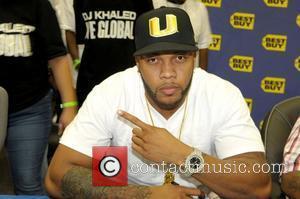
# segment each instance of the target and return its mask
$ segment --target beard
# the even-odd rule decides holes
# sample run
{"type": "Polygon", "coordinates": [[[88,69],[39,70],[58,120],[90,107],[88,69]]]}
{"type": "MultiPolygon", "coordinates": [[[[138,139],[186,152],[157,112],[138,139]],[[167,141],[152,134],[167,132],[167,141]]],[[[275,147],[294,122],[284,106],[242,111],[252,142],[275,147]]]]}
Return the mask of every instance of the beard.
{"type": "Polygon", "coordinates": [[[192,81],[193,74],[192,74],[189,82],[186,88],[185,89],[181,89],[181,96],[179,99],[172,103],[168,103],[160,102],[157,97],[157,91],[152,91],[150,87],[145,81],[141,73],[141,77],[144,85],[145,91],[152,100],[160,109],[167,110],[172,110],[178,107],[184,100],[190,88],[192,81]]]}

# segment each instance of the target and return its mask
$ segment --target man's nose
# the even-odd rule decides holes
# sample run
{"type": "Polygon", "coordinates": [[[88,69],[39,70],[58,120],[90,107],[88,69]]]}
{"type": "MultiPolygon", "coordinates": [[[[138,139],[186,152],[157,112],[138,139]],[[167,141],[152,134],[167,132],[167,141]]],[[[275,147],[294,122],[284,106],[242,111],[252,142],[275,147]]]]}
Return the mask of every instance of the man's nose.
{"type": "Polygon", "coordinates": [[[176,73],[175,68],[170,61],[166,61],[168,62],[164,62],[161,66],[161,69],[160,78],[165,78],[169,79],[170,78],[174,78],[176,77],[176,73]]]}

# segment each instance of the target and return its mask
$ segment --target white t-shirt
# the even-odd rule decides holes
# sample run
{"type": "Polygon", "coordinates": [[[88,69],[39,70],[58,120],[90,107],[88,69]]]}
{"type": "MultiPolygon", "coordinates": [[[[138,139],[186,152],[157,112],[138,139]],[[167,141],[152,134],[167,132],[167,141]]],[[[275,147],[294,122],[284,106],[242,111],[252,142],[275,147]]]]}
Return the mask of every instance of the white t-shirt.
{"type": "MultiPolygon", "coordinates": [[[[129,183],[145,185],[161,185],[164,180],[164,174],[155,172],[143,174],[142,172],[137,173],[133,168],[137,165],[149,165],[149,161],[145,160],[131,150],[131,142],[133,124],[121,118],[117,115],[117,110],[121,109],[130,113],[137,117],[141,120],[151,125],[151,122],[145,99],[145,92],[140,74],[137,70],[137,66],[118,73],[110,77],[94,88],[89,95],[73,121],[66,129],[60,141],[60,143],[88,156],[92,157],[92,146],[128,146],[128,175],[129,183]]],[[[182,130],[181,137],[182,142],[198,149],[203,152],[221,159],[243,153],[257,151],[264,151],[259,131],[255,126],[250,116],[248,108],[239,90],[229,82],[222,79],[201,69],[194,69],[192,84],[188,94],[186,116],[182,130]]],[[[176,137],[178,138],[180,126],[184,113],[184,107],[182,106],[167,120],[158,112],[152,107],[150,107],[151,112],[155,126],[165,128],[176,137]]],[[[185,178],[177,174],[175,175],[176,181],[180,185],[192,187],[200,184],[193,178],[185,178]]]]}
{"type": "Polygon", "coordinates": [[[189,16],[194,30],[195,40],[199,49],[203,49],[208,48],[212,40],[210,24],[209,22],[209,18],[207,10],[205,6],[202,2],[195,0],[186,0],[185,3],[181,4],[176,4],[169,2],[166,0],[153,0],[153,6],[154,8],[158,8],[162,6],[171,7],[176,7],[185,10],[188,14],[189,16]]]}
{"type": "Polygon", "coordinates": [[[55,4],[55,8],[60,26],[62,30],[69,30],[75,32],[75,18],[73,4],[73,0],[60,0],[55,4]]]}

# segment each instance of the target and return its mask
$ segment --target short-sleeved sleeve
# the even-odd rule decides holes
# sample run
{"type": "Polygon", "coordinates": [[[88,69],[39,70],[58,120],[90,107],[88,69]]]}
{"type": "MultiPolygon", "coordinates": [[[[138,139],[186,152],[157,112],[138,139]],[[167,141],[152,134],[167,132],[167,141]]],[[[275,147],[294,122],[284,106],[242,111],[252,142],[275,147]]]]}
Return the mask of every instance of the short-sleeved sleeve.
{"type": "Polygon", "coordinates": [[[289,136],[286,144],[284,150],[284,155],[283,153],[284,159],[284,166],[283,173],[285,173],[295,171],[300,171],[300,117],[299,117],[294,126],[289,136]]]}
{"type": "Polygon", "coordinates": [[[111,110],[117,110],[111,106],[107,97],[107,92],[104,91],[110,88],[104,84],[100,84],[93,89],[83,104],[79,111],[77,115],[71,123],[66,129],[60,141],[60,143],[84,154],[91,157],[92,155],[92,146],[109,146],[113,137],[109,127],[111,126],[112,122],[112,118],[117,117],[116,112],[111,110]]]}
{"type": "Polygon", "coordinates": [[[264,152],[264,148],[259,131],[255,125],[251,117],[250,118],[250,113],[245,101],[240,91],[234,86],[229,83],[223,88],[222,97],[218,92],[215,97],[223,100],[215,107],[215,112],[219,113],[214,116],[218,118],[215,127],[214,143],[217,155],[219,158],[224,159],[224,158],[248,152],[264,152]]]}
{"type": "Polygon", "coordinates": [[[37,26],[37,31],[40,38],[39,42],[41,42],[41,44],[39,44],[43,49],[46,56],[48,60],[56,57],[61,56],[66,54],[66,50],[64,44],[62,40],[61,33],[56,16],[55,12],[51,5],[49,1],[43,0],[38,0],[38,8],[37,12],[38,18],[36,28],[37,26]]]}
{"type": "MultiPolygon", "coordinates": [[[[195,35],[199,37],[197,38],[196,39],[198,48],[200,49],[204,49],[209,47],[210,43],[212,42],[211,29],[210,25],[208,12],[206,7],[201,2],[201,5],[198,1],[199,8],[200,6],[200,11],[198,17],[199,15],[199,20],[201,20],[201,24],[200,31],[199,35],[195,35]]],[[[196,21],[198,21],[197,19],[196,21]]]]}
{"type": "Polygon", "coordinates": [[[59,0],[55,6],[55,10],[56,10],[59,23],[62,30],[69,30],[75,32],[75,17],[73,5],[73,0],[59,0]]]}

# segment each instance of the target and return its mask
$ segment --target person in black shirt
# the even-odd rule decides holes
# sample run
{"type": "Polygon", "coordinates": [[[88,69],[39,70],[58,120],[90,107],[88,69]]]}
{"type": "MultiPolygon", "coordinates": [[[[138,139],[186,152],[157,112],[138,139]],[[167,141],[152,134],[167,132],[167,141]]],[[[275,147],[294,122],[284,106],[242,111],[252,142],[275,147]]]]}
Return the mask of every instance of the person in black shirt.
{"type": "Polygon", "coordinates": [[[72,86],[72,81],[65,49],[61,38],[61,34],[54,11],[47,0],[0,0],[0,86],[6,89],[9,96],[9,106],[8,125],[6,142],[6,146],[11,167],[15,193],[20,194],[41,195],[45,193],[42,183],[41,167],[43,158],[48,141],[48,137],[51,125],[51,93],[48,81],[48,63],[52,68],[54,78],[62,99],[62,104],[63,110],[59,122],[60,122],[61,132],[71,121],[77,112],[77,104],[75,92],[72,86]]]}
{"type": "MultiPolygon", "coordinates": [[[[70,16],[60,16],[61,27],[66,30],[66,38],[70,53],[75,61],[79,58],[76,44],[84,44],[84,49],[78,73],[77,88],[77,93],[79,104],[82,104],[86,97],[93,87],[111,75],[134,65],[135,61],[132,55],[135,49],[133,31],[135,20],[140,14],[153,8],[151,0],[113,0],[115,1],[107,0],[103,1],[93,0],[74,0],[74,10],[75,24],[70,20],[70,16]]],[[[60,0],[58,7],[58,12],[62,15],[67,15],[66,10],[70,5],[73,0],[60,0]],[[62,6],[67,4],[68,6],[62,6]]],[[[77,60],[74,64],[78,64],[77,60]]]]}

